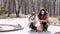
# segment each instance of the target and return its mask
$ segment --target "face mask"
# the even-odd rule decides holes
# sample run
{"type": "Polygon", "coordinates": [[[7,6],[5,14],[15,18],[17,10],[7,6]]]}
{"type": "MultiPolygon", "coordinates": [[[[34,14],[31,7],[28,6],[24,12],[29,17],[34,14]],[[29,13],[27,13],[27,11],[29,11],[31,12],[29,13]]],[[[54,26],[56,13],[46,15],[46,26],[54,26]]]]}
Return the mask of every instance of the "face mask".
{"type": "Polygon", "coordinates": [[[41,11],[41,14],[44,14],[44,11],[41,11]]]}

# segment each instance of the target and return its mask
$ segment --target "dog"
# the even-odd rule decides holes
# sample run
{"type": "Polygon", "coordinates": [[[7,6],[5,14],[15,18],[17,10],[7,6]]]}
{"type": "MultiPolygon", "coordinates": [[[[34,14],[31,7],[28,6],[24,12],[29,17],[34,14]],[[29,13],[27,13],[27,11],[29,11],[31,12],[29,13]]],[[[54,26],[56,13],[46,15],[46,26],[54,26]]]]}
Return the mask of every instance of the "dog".
{"type": "Polygon", "coordinates": [[[41,32],[42,31],[47,31],[48,26],[46,22],[40,22],[40,25],[37,26],[37,31],[41,32]]]}
{"type": "Polygon", "coordinates": [[[38,26],[37,24],[37,30],[38,32],[42,32],[43,30],[43,24],[41,23],[40,22],[38,26]]]}

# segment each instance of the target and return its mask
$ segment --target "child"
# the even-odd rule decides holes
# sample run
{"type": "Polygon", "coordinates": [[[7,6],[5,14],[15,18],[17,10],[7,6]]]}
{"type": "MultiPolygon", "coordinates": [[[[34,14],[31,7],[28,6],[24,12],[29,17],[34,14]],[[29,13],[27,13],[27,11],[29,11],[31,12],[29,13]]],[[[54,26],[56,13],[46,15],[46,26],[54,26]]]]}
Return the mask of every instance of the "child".
{"type": "Polygon", "coordinates": [[[32,12],[31,16],[29,18],[30,25],[29,26],[32,30],[33,31],[37,31],[37,27],[35,26],[37,21],[36,20],[36,16],[35,12],[32,12]]]}

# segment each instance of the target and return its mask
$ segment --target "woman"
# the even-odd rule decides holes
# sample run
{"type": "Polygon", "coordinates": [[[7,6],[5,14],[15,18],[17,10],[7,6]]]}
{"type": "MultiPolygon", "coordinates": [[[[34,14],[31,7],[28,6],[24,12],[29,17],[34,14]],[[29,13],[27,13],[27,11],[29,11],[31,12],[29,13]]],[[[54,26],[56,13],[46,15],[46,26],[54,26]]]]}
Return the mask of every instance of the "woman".
{"type": "Polygon", "coordinates": [[[32,30],[30,31],[37,31],[37,27],[35,26],[36,24],[36,16],[35,12],[32,12],[31,16],[29,18],[30,25],[29,26],[32,30]]]}
{"type": "Polygon", "coordinates": [[[41,9],[38,15],[38,18],[41,25],[42,23],[42,27],[43,31],[47,31],[48,26],[49,22],[48,18],[48,14],[45,9],[41,9]]]}

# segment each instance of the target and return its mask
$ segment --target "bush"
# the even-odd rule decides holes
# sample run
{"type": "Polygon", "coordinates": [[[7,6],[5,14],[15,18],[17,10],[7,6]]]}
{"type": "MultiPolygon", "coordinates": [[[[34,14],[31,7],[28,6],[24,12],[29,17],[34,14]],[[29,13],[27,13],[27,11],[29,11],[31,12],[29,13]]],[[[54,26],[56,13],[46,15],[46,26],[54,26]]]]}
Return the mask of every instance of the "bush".
{"type": "Polygon", "coordinates": [[[60,22],[60,17],[59,20],[60,22]]]}
{"type": "Polygon", "coordinates": [[[0,15],[1,15],[5,12],[7,11],[2,9],[0,11],[0,15]]]}

